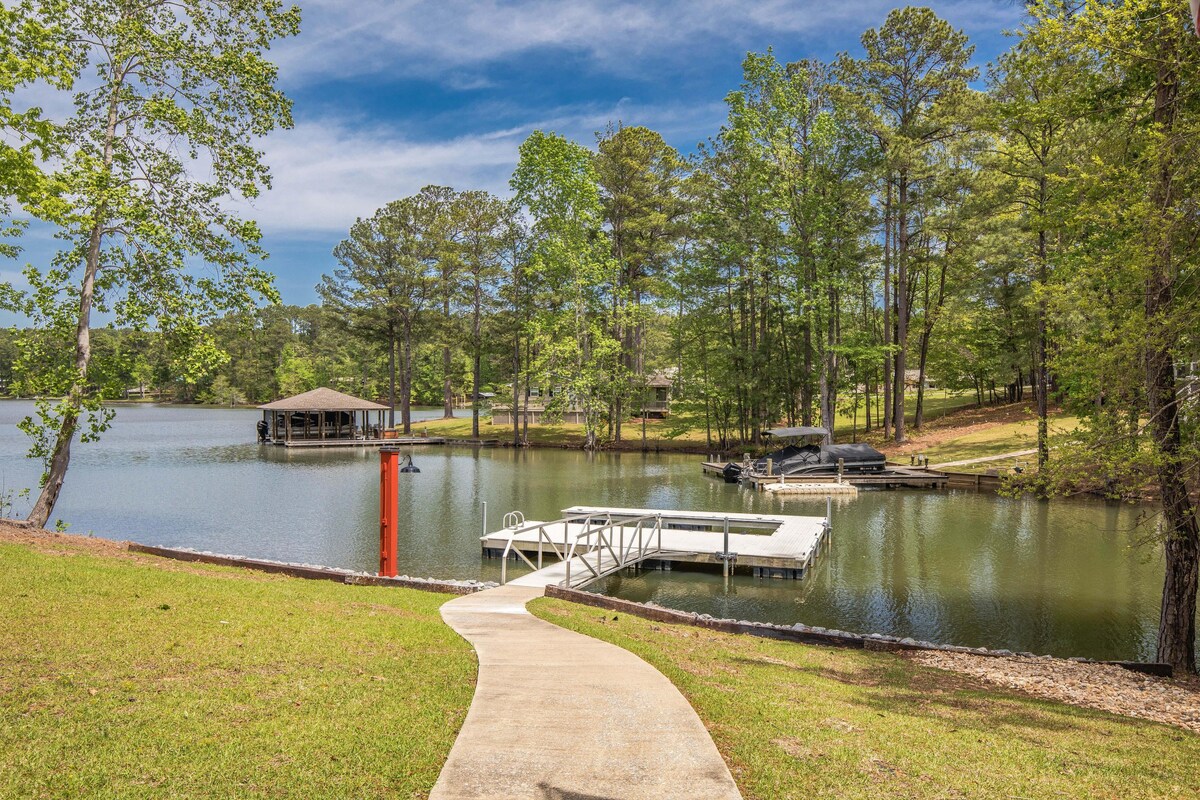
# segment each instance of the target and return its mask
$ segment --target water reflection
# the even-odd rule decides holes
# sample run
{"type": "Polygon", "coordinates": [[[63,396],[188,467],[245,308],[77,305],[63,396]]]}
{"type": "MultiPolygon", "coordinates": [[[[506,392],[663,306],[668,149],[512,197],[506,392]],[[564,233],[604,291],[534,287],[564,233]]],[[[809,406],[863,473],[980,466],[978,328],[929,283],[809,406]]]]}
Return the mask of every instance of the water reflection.
{"type": "MultiPolygon", "coordinates": [[[[832,545],[805,582],[734,577],[727,588],[719,574],[649,572],[615,577],[593,589],[711,614],[900,635],[939,641],[1103,658],[1149,658],[1153,652],[1163,565],[1155,545],[1138,545],[1148,531],[1141,508],[1089,502],[1040,502],[956,492],[865,492],[855,499],[836,499],[832,545]]],[[[377,569],[378,457],[373,449],[288,449],[254,444],[255,410],[139,406],[119,408],[116,424],[98,445],[78,446],[57,513],[74,531],[152,543],[370,570],[377,569]]],[[[579,504],[824,515],[824,498],[778,498],[702,476],[695,456],[441,447],[413,448],[420,475],[401,476],[399,506],[402,518],[399,571],[416,575],[496,579],[500,563],[480,559],[481,502],[487,501],[493,526],[507,510],[520,509],[530,519],[555,519],[562,508],[579,504]]],[[[21,458],[27,444],[12,424],[32,408],[28,403],[0,401],[0,486],[33,484],[38,468],[21,458]]]]}

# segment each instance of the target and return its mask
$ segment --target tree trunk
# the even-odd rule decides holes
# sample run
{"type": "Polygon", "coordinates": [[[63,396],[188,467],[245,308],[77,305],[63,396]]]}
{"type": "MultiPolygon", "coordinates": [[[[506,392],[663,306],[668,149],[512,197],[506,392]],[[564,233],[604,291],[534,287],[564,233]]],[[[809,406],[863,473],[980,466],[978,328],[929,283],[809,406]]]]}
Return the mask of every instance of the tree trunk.
{"type": "Polygon", "coordinates": [[[519,328],[514,337],[513,361],[512,408],[513,447],[517,447],[521,445],[520,432],[519,408],[520,390],[520,369],[521,365],[520,352],[520,336],[519,328]]]}
{"type": "Polygon", "coordinates": [[[931,331],[926,329],[921,332],[918,357],[918,370],[917,393],[915,409],[914,428],[919,431],[923,425],[924,417],[923,407],[925,396],[925,382],[928,348],[931,331]]]}
{"type": "Polygon", "coordinates": [[[472,332],[473,363],[471,407],[472,411],[472,437],[479,439],[479,404],[481,384],[481,365],[482,289],[478,272],[476,272],[474,286],[472,332]]]}
{"type": "MultiPolygon", "coordinates": [[[[883,344],[886,349],[891,344],[891,264],[892,250],[891,195],[892,189],[890,180],[887,181],[884,214],[884,230],[885,234],[883,268],[883,344]]],[[[883,409],[882,413],[884,440],[891,439],[892,413],[892,386],[891,363],[892,355],[886,351],[883,360],[882,390],[883,394],[883,409]]]]}
{"type": "Polygon", "coordinates": [[[1196,673],[1195,628],[1198,571],[1200,567],[1200,539],[1195,510],[1186,486],[1186,470],[1182,461],[1180,424],[1173,347],[1177,340],[1172,320],[1176,280],[1172,256],[1176,198],[1172,187],[1174,163],[1171,140],[1178,90],[1178,76],[1165,60],[1159,65],[1155,84],[1154,125],[1163,136],[1158,161],[1156,181],[1151,194],[1152,215],[1147,224],[1147,237],[1153,253],[1145,288],[1145,310],[1147,321],[1146,386],[1151,429],[1158,454],[1157,473],[1162,501],[1165,571],[1156,658],[1181,671],[1196,673]]]}
{"type": "MultiPolygon", "coordinates": [[[[90,313],[93,305],[96,279],[99,267],[102,240],[108,205],[101,199],[97,206],[93,225],[89,235],[82,282],[76,331],[75,356],[75,373],[72,384],[64,401],[64,410],[54,448],[48,463],[41,490],[27,518],[28,522],[39,527],[45,526],[57,502],[70,461],[70,451],[84,397],[88,389],[88,370],[91,358],[90,329],[90,313]]],[[[107,110],[108,115],[103,152],[104,174],[110,174],[115,146],[120,91],[125,75],[124,71],[115,79],[107,110]]]]}
{"type": "Polygon", "coordinates": [[[395,428],[396,384],[396,350],[398,345],[394,322],[389,321],[388,328],[389,387],[388,427],[395,428]]]}
{"type": "MultiPolygon", "coordinates": [[[[1047,360],[1047,309],[1045,299],[1045,287],[1048,276],[1046,230],[1038,230],[1038,280],[1042,287],[1037,306],[1037,318],[1036,369],[1038,389],[1036,394],[1037,408],[1037,462],[1039,474],[1049,459],[1048,434],[1048,390],[1049,382],[1047,360]]],[[[1040,180],[1040,191],[1044,200],[1047,180],[1043,175],[1040,180]]]]}
{"type": "Polygon", "coordinates": [[[896,300],[896,346],[895,397],[893,401],[894,421],[894,439],[897,444],[906,442],[905,425],[905,404],[908,309],[907,253],[908,247],[908,180],[906,170],[901,169],[898,182],[897,245],[896,260],[897,264],[895,292],[896,300]]]}
{"type": "Polygon", "coordinates": [[[833,433],[836,409],[837,364],[836,349],[836,320],[834,312],[837,304],[836,291],[831,284],[828,290],[829,316],[827,323],[826,338],[820,377],[820,405],[821,421],[826,433],[823,439],[823,444],[833,444],[834,438],[833,433]]]}
{"type": "Polygon", "coordinates": [[[454,400],[451,374],[452,370],[452,353],[449,345],[444,345],[442,357],[443,367],[443,391],[444,419],[452,419],[454,415],[454,400]]]}
{"type": "Polygon", "coordinates": [[[411,406],[412,384],[412,325],[411,320],[405,319],[403,327],[403,348],[401,392],[401,412],[403,431],[406,435],[411,434],[411,406]]]}

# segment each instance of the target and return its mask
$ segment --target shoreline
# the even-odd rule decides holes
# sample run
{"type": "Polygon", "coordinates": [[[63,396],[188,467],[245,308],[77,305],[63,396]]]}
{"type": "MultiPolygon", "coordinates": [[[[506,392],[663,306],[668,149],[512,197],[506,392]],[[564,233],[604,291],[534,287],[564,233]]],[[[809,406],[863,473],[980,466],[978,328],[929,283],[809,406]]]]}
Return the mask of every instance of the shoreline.
{"type": "MultiPolygon", "coordinates": [[[[709,629],[728,634],[762,637],[818,646],[890,652],[923,665],[973,677],[993,685],[1044,699],[1170,724],[1200,735],[1200,676],[1163,676],[1160,666],[1147,662],[1125,662],[1063,657],[940,644],[878,634],[860,634],[803,625],[784,626],[752,621],[727,619],[580,591],[547,587],[546,596],[582,605],[618,611],[656,622],[709,629]]],[[[494,586],[490,583],[407,577],[385,579],[350,570],[216,554],[180,548],[163,548],[34,528],[22,520],[0,519],[0,542],[43,548],[84,550],[102,556],[178,563],[182,569],[189,561],[218,564],[246,570],[280,573],[302,580],[333,580],[350,585],[382,585],[454,594],[478,591],[494,586]]]]}

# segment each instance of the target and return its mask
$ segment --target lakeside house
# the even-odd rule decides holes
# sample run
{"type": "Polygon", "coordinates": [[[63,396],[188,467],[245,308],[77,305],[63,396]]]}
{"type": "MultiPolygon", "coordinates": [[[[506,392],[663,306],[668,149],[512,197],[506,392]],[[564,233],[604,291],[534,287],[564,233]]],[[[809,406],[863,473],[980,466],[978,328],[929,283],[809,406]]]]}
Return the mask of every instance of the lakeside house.
{"type": "MultiPolygon", "coordinates": [[[[629,416],[643,415],[648,418],[665,418],[669,415],[676,368],[669,369],[652,373],[645,378],[642,399],[630,399],[627,409],[629,416]]],[[[540,424],[547,416],[547,409],[562,390],[531,387],[527,397],[520,397],[517,404],[516,416],[519,421],[525,416],[530,424],[540,424]]],[[[583,423],[584,412],[578,405],[568,398],[564,407],[561,403],[554,421],[579,424],[583,423]]],[[[503,426],[512,425],[514,416],[512,402],[492,402],[492,424],[503,426]]],[[[511,397],[511,383],[507,393],[502,393],[501,397],[511,397]]]]}

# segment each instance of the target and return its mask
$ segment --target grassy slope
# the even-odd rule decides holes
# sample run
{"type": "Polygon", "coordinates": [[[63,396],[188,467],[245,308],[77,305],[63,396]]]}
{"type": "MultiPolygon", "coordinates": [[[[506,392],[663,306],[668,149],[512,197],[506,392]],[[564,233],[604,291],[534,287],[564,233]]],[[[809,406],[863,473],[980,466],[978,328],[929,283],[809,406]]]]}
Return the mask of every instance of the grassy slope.
{"type": "MultiPolygon", "coordinates": [[[[908,453],[919,453],[927,456],[932,464],[985,457],[1037,448],[1036,419],[1031,412],[1017,405],[993,410],[988,408],[982,412],[964,412],[928,427],[925,431],[911,432],[911,442],[905,446],[885,448],[895,460],[906,461],[908,453]]],[[[1050,447],[1070,436],[1079,423],[1078,418],[1060,413],[1053,413],[1049,421],[1050,447]]],[[[1012,459],[1005,459],[955,467],[955,471],[981,471],[988,469],[1012,467],[1018,461],[1027,468],[1036,463],[1036,456],[1028,455],[1012,459]]]]}
{"type": "Polygon", "coordinates": [[[298,580],[224,568],[156,563],[156,559],[95,555],[67,545],[30,547],[0,541],[0,752],[0,797],[367,797],[424,797],[435,781],[471,700],[476,666],[470,647],[439,621],[438,609],[448,595],[298,580]]]}
{"type": "Polygon", "coordinates": [[[667,625],[543,598],[529,607],[542,618],[629,649],[662,671],[687,697],[710,730],[746,798],[956,798],[960,797],[1015,798],[1176,798],[1200,796],[1200,737],[1170,727],[984,689],[956,675],[922,668],[893,655],[812,647],[667,625]]]}

